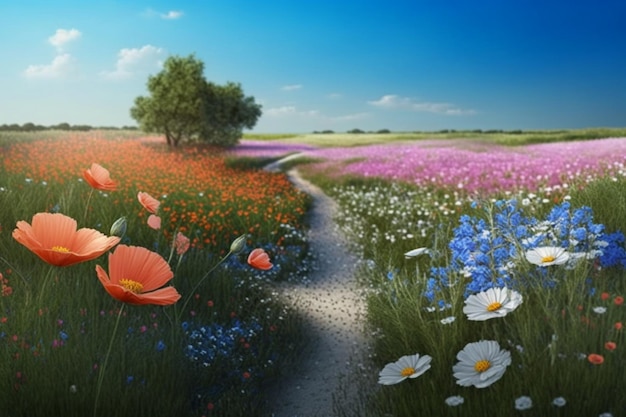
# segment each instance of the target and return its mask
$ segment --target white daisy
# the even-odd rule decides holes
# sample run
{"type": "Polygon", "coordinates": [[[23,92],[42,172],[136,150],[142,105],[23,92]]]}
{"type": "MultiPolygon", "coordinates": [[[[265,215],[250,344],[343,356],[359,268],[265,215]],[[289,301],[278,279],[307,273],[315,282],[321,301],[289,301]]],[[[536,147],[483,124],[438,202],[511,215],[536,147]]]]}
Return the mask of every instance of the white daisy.
{"type": "Polygon", "coordinates": [[[398,361],[387,364],[379,374],[379,384],[388,385],[396,384],[408,378],[415,378],[421,375],[431,367],[430,363],[433,358],[428,355],[419,356],[419,354],[402,356],[398,361]]]}
{"type": "Polygon", "coordinates": [[[502,377],[511,362],[510,352],[505,350],[501,350],[499,344],[495,341],[488,341],[484,340],[479,342],[469,343],[457,354],[458,363],[453,366],[453,375],[457,380],[457,384],[463,386],[474,386],[477,388],[484,388],[489,386],[502,377]]]}
{"type": "Polygon", "coordinates": [[[449,406],[454,407],[454,406],[458,406],[464,403],[464,398],[461,396],[457,396],[451,396],[445,399],[445,403],[449,406]]]}
{"type": "Polygon", "coordinates": [[[450,316],[445,318],[444,318],[439,321],[443,324],[450,324],[454,322],[455,320],[455,316],[450,316]]]}
{"type": "Polygon", "coordinates": [[[427,254],[429,253],[429,249],[427,248],[421,247],[423,248],[418,248],[407,252],[404,254],[406,259],[408,259],[419,256],[423,254],[427,254]]]}
{"type": "Polygon", "coordinates": [[[596,314],[604,314],[607,310],[606,308],[601,306],[597,306],[592,309],[596,314]]]}
{"type": "Polygon", "coordinates": [[[471,295],[465,300],[465,304],[463,311],[467,316],[469,320],[478,321],[482,321],[494,318],[503,317],[518,307],[522,303],[523,299],[522,295],[516,291],[505,288],[491,288],[483,292],[471,295]]]}
{"type": "Polygon", "coordinates": [[[539,266],[560,265],[566,263],[570,257],[569,253],[563,248],[551,246],[545,246],[543,247],[539,247],[527,251],[525,255],[527,260],[531,263],[539,266]]]}
{"type": "Polygon", "coordinates": [[[515,400],[515,408],[518,410],[526,410],[532,408],[532,400],[530,397],[526,396],[521,396],[515,400]]]}

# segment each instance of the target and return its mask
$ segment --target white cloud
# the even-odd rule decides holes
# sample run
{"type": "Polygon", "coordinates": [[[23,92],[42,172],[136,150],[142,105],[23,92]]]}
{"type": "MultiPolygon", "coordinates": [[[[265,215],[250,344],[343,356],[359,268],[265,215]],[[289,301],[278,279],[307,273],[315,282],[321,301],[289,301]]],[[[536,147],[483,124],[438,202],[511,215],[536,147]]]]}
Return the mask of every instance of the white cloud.
{"type": "Polygon", "coordinates": [[[76,29],[72,29],[68,30],[64,29],[57,29],[54,35],[53,35],[48,38],[48,42],[55,47],[60,51],[62,50],[65,44],[74,40],[78,39],[82,35],[81,32],[76,29]]]}
{"type": "Polygon", "coordinates": [[[292,91],[301,89],[303,86],[300,84],[294,84],[290,85],[286,85],[282,87],[281,86],[281,90],[286,91],[292,91]]]}
{"type": "Polygon", "coordinates": [[[178,19],[183,16],[184,13],[181,11],[175,11],[173,10],[166,13],[161,13],[160,16],[163,19],[171,20],[178,19]]]}
{"type": "Polygon", "coordinates": [[[46,65],[29,65],[23,74],[28,78],[59,78],[72,72],[74,68],[74,59],[68,54],[62,54],[56,56],[50,64],[46,65]]]}
{"type": "Polygon", "coordinates": [[[368,101],[368,104],[378,107],[390,109],[403,109],[420,112],[426,112],[449,115],[462,115],[475,114],[475,111],[471,109],[462,109],[450,103],[440,102],[434,102],[416,101],[410,98],[397,96],[398,95],[383,95],[380,99],[372,101],[368,101]]]}
{"type": "Polygon", "coordinates": [[[118,59],[116,63],[116,67],[114,71],[104,71],[100,74],[109,79],[126,79],[131,77],[137,73],[146,73],[154,70],[158,68],[163,64],[161,59],[165,52],[162,48],[158,48],[151,45],[146,45],[140,48],[125,48],[120,50],[118,54],[118,59]]]}
{"type": "Polygon", "coordinates": [[[295,106],[283,106],[281,107],[269,108],[262,113],[269,116],[277,117],[296,116],[313,117],[317,117],[321,115],[318,110],[301,111],[297,110],[295,106]]]}
{"type": "Polygon", "coordinates": [[[331,117],[332,120],[337,121],[361,120],[369,117],[370,115],[371,114],[364,112],[360,112],[362,113],[357,113],[340,116],[331,117]]]}
{"type": "Polygon", "coordinates": [[[141,14],[145,17],[149,18],[160,17],[161,19],[172,20],[181,18],[185,14],[181,11],[175,10],[168,11],[167,13],[163,13],[150,8],[148,8],[141,14]]]}

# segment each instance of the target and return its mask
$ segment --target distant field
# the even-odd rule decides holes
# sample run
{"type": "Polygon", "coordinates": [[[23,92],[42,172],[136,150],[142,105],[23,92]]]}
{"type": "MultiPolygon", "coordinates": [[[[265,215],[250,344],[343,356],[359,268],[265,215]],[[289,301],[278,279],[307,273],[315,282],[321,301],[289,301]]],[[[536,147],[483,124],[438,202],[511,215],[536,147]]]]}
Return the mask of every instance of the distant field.
{"type": "Polygon", "coordinates": [[[481,131],[477,130],[465,131],[411,132],[394,132],[386,134],[372,133],[355,134],[351,133],[317,134],[245,134],[243,139],[266,140],[288,143],[296,143],[307,144],[322,147],[339,147],[367,145],[400,141],[411,141],[433,139],[451,139],[466,138],[476,140],[482,140],[492,143],[509,146],[514,146],[535,143],[556,142],[617,137],[626,137],[626,128],[591,128],[589,129],[564,130],[520,131],[481,131]]]}

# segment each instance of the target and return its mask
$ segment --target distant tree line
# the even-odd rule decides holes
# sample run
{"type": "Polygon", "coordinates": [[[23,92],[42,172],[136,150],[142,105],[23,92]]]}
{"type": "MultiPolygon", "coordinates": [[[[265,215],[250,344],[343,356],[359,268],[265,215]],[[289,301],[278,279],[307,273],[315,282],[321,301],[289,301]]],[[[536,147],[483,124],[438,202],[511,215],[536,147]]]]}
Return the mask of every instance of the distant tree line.
{"type": "Polygon", "coordinates": [[[44,126],[28,122],[21,125],[17,124],[4,124],[0,125],[0,131],[32,132],[37,131],[55,130],[72,131],[108,130],[138,130],[138,127],[134,126],[124,126],[120,127],[110,126],[100,126],[96,127],[89,125],[71,125],[68,123],[60,123],[56,125],[44,126]]]}
{"type": "MultiPolygon", "coordinates": [[[[465,133],[488,134],[522,134],[536,131],[524,131],[520,129],[509,130],[495,129],[487,129],[489,130],[477,129],[467,130],[463,129],[459,130],[451,129],[444,129],[436,131],[428,132],[424,131],[402,132],[403,133],[435,133],[444,134],[465,133]]],[[[365,131],[361,129],[355,128],[345,132],[349,134],[363,134],[367,133],[372,134],[388,134],[392,132],[388,129],[382,129],[375,131],[365,131]]],[[[314,134],[333,134],[337,132],[332,130],[328,130],[316,131],[318,130],[311,132],[314,134]]],[[[548,131],[551,133],[561,133],[568,132],[565,130],[560,130],[556,131],[548,131]]]]}

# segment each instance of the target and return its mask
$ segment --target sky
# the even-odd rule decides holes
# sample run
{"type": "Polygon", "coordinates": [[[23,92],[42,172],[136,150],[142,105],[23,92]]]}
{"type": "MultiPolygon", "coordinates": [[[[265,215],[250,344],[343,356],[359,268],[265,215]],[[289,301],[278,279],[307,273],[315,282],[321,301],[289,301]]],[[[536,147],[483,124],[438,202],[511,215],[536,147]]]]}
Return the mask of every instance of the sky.
{"type": "Polygon", "coordinates": [[[48,126],[62,123],[113,126],[137,125],[129,113],[136,97],[149,94],[146,87],[148,76],[158,73],[168,56],[194,56],[204,63],[206,80],[217,83],[236,82],[261,105],[263,113],[252,133],[305,133],[324,130],[342,132],[356,128],[364,130],[431,131],[446,129],[558,129],[626,126],[626,2],[622,0],[446,0],[202,0],[161,1],[7,0],[0,7],[0,106],[0,124],[31,122],[48,126]]]}

